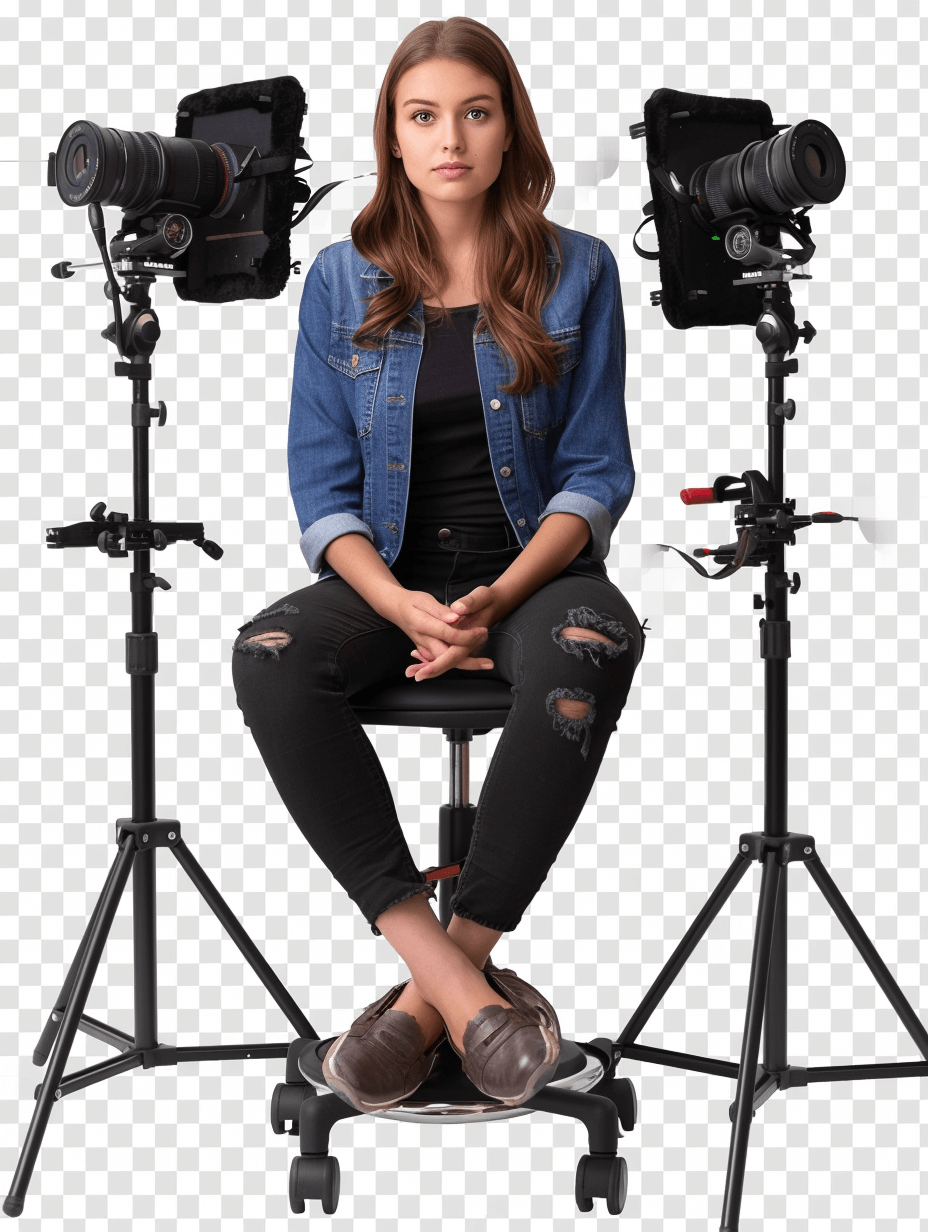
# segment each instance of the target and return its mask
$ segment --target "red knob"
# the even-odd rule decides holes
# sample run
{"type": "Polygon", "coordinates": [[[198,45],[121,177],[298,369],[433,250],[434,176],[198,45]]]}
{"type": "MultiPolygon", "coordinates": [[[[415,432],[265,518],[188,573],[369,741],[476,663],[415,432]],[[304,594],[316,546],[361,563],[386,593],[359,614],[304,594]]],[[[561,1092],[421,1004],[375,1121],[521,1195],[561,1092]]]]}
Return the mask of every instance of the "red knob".
{"type": "Polygon", "coordinates": [[[710,503],[716,503],[713,488],[686,488],[680,491],[680,496],[683,503],[688,505],[710,503]]]}

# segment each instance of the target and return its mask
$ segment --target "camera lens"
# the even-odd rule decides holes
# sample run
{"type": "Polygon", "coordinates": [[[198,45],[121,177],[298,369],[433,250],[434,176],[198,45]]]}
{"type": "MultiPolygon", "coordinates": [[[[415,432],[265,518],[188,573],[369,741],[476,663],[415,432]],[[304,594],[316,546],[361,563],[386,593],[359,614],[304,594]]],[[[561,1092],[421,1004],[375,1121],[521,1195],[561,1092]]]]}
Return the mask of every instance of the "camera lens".
{"type": "Polygon", "coordinates": [[[56,178],[59,195],[67,205],[78,206],[96,202],[137,214],[143,213],[160,203],[167,203],[165,208],[182,209],[193,216],[224,213],[240,187],[232,182],[239,167],[232,151],[224,142],[211,145],[199,139],[164,137],[152,132],[137,132],[101,126],[85,119],[71,125],[60,140],[56,158],[56,178]]]}
{"type": "Polygon", "coordinates": [[[703,164],[691,176],[689,192],[697,199],[692,211],[698,220],[711,225],[714,219],[745,209],[776,215],[789,213],[793,209],[832,202],[840,195],[846,180],[846,163],[838,138],[827,126],[815,120],[807,119],[768,139],[751,143],[739,152],[703,164]]]}
{"type": "Polygon", "coordinates": [[[806,165],[810,172],[819,177],[824,176],[825,159],[821,150],[810,144],[805,148],[805,159],[806,165]]]}

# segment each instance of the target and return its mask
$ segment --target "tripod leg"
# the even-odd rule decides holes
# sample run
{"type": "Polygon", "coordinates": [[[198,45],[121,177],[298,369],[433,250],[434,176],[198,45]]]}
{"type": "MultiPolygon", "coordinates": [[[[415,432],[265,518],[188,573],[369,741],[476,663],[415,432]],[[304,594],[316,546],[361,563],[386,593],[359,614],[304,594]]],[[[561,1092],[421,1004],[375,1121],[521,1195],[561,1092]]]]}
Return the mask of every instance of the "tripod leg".
{"type": "Polygon", "coordinates": [[[318,1035],[286,988],[215,887],[181,837],[172,848],[175,856],[229,935],[299,1036],[304,1039],[319,1039],[318,1035]]]}
{"type": "Polygon", "coordinates": [[[60,992],[46,1022],[45,1026],[33,1052],[33,1063],[38,1066],[44,1065],[48,1057],[54,1040],[60,1028],[61,1020],[70,997],[74,982],[79,970],[89,937],[92,931],[100,910],[101,899],[97,899],[92,914],[83,934],[74,958],[69,968],[60,992]]]}
{"type": "Polygon", "coordinates": [[[52,1051],[45,1079],[42,1085],[8,1196],[3,1205],[4,1212],[10,1216],[18,1216],[23,1210],[25,1196],[60,1082],[114,917],[127,881],[136,851],[134,837],[128,834],[120,846],[100,896],[100,907],[87,929],[84,952],[52,1051]]]}
{"type": "Polygon", "coordinates": [[[763,1023],[764,1003],[771,956],[774,923],[782,866],[776,862],[778,853],[768,849],[764,862],[749,986],[748,999],[738,1080],[720,1232],[736,1232],[738,1227],[749,1136],[752,1120],[758,1055],[763,1023]]]}
{"type": "Polygon", "coordinates": [[[928,1060],[928,1032],[883,961],[816,852],[805,864],[809,871],[892,1006],[896,1011],[922,1055],[928,1060]]]}
{"type": "Polygon", "coordinates": [[[705,933],[753,861],[739,853],[683,937],[617,1040],[619,1046],[634,1043],[670,986],[705,933]]]}

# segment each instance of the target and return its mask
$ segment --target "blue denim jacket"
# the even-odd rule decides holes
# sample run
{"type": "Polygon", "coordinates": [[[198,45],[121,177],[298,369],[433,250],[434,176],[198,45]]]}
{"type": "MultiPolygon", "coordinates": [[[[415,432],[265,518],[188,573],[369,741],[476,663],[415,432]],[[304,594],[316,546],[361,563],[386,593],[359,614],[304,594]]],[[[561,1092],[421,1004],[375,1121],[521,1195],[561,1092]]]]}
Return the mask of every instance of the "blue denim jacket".
{"type": "MultiPolygon", "coordinates": [[[[323,579],[336,575],[323,558],[327,545],[345,533],[358,532],[369,538],[389,568],[398,556],[402,542],[409,484],[414,396],[423,343],[424,317],[421,297],[405,321],[390,331],[384,348],[365,351],[350,342],[366,311],[362,298],[391,283],[392,277],[360,256],[349,238],[321,249],[307,274],[300,309],[293,378],[288,446],[290,488],[301,532],[300,546],[311,571],[323,579]]],[[[549,336],[568,345],[558,360],[560,377],[555,387],[539,383],[526,395],[507,395],[500,389],[514,377],[514,364],[486,330],[474,333],[475,354],[491,459],[500,498],[521,546],[525,548],[545,517],[554,512],[574,512],[588,521],[592,537],[583,553],[591,562],[605,561],[614,529],[631,499],[635,479],[625,412],[625,329],[617,264],[609,247],[597,237],[557,225],[563,260],[549,240],[548,273],[556,288],[540,314],[549,336]]]]}

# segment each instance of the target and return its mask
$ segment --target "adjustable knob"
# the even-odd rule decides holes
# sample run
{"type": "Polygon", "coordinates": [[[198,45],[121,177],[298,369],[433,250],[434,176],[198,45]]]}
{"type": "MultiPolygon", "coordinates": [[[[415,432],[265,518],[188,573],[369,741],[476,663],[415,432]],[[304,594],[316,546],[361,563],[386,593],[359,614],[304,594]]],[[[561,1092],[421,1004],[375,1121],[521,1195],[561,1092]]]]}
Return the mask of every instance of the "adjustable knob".
{"type": "Polygon", "coordinates": [[[160,337],[161,333],[160,326],[153,316],[146,319],[144,317],[141,324],[137,327],[137,335],[147,344],[152,345],[156,343],[160,337]]]}
{"type": "Polygon", "coordinates": [[[171,590],[171,585],[164,579],[157,576],[150,575],[143,578],[143,583],[147,590],[152,590],[157,587],[166,590],[171,590]]]}
{"type": "Polygon", "coordinates": [[[796,409],[794,400],[788,398],[784,403],[775,405],[773,412],[775,416],[781,416],[785,419],[792,420],[795,415],[796,409]]]}
{"type": "Polygon", "coordinates": [[[121,537],[113,531],[105,530],[98,536],[97,543],[98,548],[101,553],[105,553],[120,550],[121,537]]]}
{"type": "Polygon", "coordinates": [[[778,327],[776,323],[772,318],[766,317],[762,317],[756,326],[755,333],[758,340],[763,344],[776,338],[778,333],[778,327]]]}
{"type": "Polygon", "coordinates": [[[753,594],[753,605],[755,610],[759,610],[763,608],[765,602],[763,597],[759,594],[753,594]]]}
{"type": "Polygon", "coordinates": [[[99,502],[91,508],[89,516],[93,521],[104,521],[104,512],[106,508],[105,502],[99,502]]]}
{"type": "Polygon", "coordinates": [[[808,320],[804,320],[802,329],[798,330],[799,335],[807,345],[815,337],[817,332],[808,320]]]}
{"type": "Polygon", "coordinates": [[[154,528],[152,535],[153,545],[155,550],[162,551],[168,546],[168,540],[163,531],[158,528],[154,528]]]}
{"type": "Polygon", "coordinates": [[[220,559],[224,553],[222,548],[215,543],[204,538],[205,539],[194,539],[192,542],[203,550],[207,555],[216,560],[220,559]]]}

